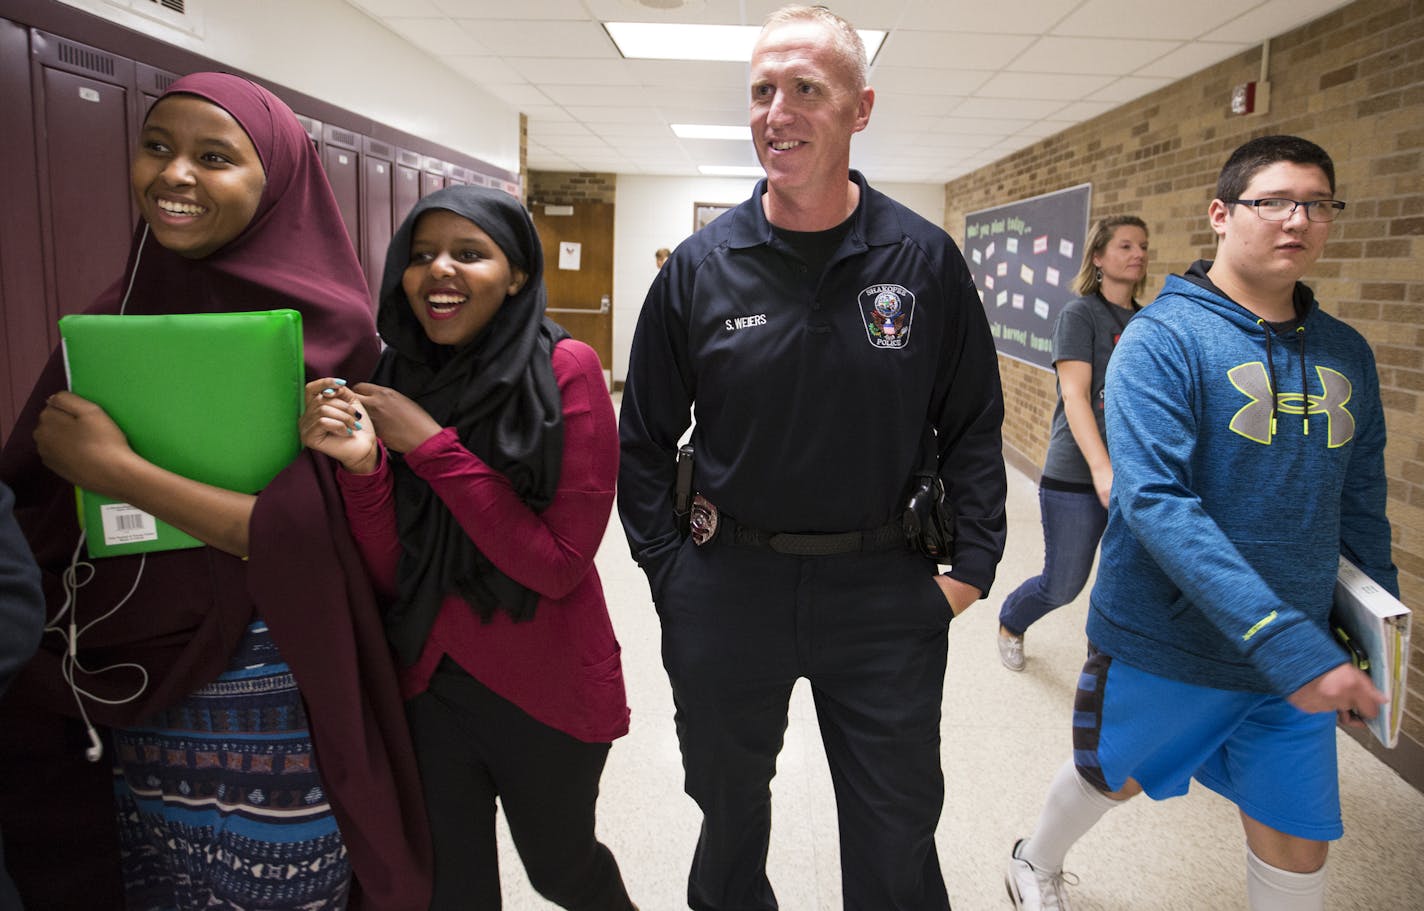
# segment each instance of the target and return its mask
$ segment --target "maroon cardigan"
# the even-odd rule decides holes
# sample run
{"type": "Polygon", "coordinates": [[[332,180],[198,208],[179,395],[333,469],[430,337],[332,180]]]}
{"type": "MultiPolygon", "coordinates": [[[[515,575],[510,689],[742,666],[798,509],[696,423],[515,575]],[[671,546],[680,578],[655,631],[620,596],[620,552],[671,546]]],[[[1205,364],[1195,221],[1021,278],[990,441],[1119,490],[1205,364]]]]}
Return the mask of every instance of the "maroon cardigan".
{"type": "MultiPolygon", "coordinates": [[[[448,427],[405,455],[407,465],[430,484],[480,550],[505,574],[541,595],[532,621],[516,622],[500,610],[487,623],[457,594],[447,595],[420,658],[401,672],[402,689],[407,699],[425,690],[439,661],[447,655],[471,675],[540,722],[586,742],[608,742],[627,733],[629,721],[618,644],[611,625],[593,558],[608,525],[614,497],[618,455],[616,421],[597,355],[581,341],[564,340],[555,347],[552,362],[561,397],[564,426],[563,462],[555,498],[543,513],[533,512],[514,492],[508,480],[461,445],[454,430],[448,427]]],[[[379,592],[394,595],[399,549],[390,465],[383,459],[377,471],[368,475],[337,472],[352,533],[379,592]]]]}

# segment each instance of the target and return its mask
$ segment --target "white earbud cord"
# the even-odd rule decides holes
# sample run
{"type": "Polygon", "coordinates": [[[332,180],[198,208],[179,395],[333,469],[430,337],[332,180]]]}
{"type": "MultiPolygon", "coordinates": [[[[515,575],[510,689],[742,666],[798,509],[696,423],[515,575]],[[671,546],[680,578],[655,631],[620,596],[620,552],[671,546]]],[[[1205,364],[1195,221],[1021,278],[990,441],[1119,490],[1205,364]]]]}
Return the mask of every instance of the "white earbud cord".
{"type": "MultiPolygon", "coordinates": [[[[102,742],[88,715],[84,703],[85,698],[104,705],[121,705],[137,700],[146,691],[149,678],[145,667],[133,662],[121,662],[92,670],[84,666],[79,657],[79,638],[96,625],[117,613],[136,592],[146,564],[146,554],[141,555],[138,571],[130,589],[112,608],[80,627],[77,618],[77,590],[92,581],[96,571],[94,565],[78,558],[86,540],[86,531],[81,531],[69,564],[62,577],[65,599],[58,613],[44,630],[58,634],[66,643],[61,662],[61,673],[74,698],[77,710],[86,730],[90,744],[85,754],[89,762],[98,762],[103,756],[102,742]],[[119,699],[106,699],[76,684],[76,673],[92,677],[127,668],[135,669],[142,679],[132,695],[119,699]],[[81,582],[80,575],[81,568],[88,571],[81,582]]],[[[145,222],[134,264],[119,310],[120,315],[124,314],[136,277],[139,264],[149,231],[149,225],[145,222]]]]}
{"type": "Polygon", "coordinates": [[[78,559],[86,537],[82,532],[69,564],[63,576],[65,599],[58,613],[46,628],[46,632],[58,633],[65,642],[65,652],[61,659],[61,672],[74,697],[78,713],[88,732],[91,745],[85,756],[91,761],[98,761],[102,755],[102,748],[96,731],[88,716],[84,703],[85,698],[104,705],[122,705],[138,699],[146,690],[149,678],[145,667],[133,662],[120,662],[96,669],[85,668],[79,657],[78,650],[80,637],[96,625],[117,613],[134,594],[142,578],[147,556],[141,556],[138,572],[128,592],[108,611],[79,627],[77,617],[77,591],[94,579],[94,565],[78,559]],[[130,667],[139,673],[141,680],[133,694],[119,699],[106,699],[76,684],[76,672],[92,677],[130,667]],[[88,570],[88,575],[81,580],[79,576],[81,568],[88,570]]]}
{"type": "Polygon", "coordinates": [[[143,233],[141,237],[133,268],[130,275],[130,279],[124,293],[119,310],[119,315],[123,315],[137,274],[138,268],[149,231],[149,224],[145,221],[143,228],[143,233]]]}

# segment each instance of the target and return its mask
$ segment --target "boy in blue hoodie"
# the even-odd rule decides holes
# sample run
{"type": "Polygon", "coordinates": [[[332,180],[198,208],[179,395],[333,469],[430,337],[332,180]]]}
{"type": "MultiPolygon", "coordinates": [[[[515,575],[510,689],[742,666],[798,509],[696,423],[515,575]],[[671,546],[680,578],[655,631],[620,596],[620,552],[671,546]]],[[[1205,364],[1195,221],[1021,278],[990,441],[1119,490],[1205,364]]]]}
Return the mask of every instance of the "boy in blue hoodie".
{"type": "Polygon", "coordinates": [[[1398,594],[1386,515],[1385,432],[1374,356],[1360,333],[1322,311],[1301,278],[1320,255],[1343,203],[1336,200],[1333,162],[1321,147],[1296,136],[1266,136],[1249,141],[1232,153],[1220,175],[1208,216],[1218,239],[1217,258],[1169,277],[1160,296],[1128,325],[1110,364],[1106,382],[1106,417],[1115,479],[1087,627],[1091,650],[1079,683],[1074,716],[1074,756],[1057,772],[1034,834],[1014,845],[1006,881],[1018,909],[1068,909],[1061,868],[1067,851],[1108,809],[1144,790],[1156,800],[1186,793],[1192,777],[1238,805],[1247,839],[1247,893],[1252,911],[1323,909],[1327,843],[1341,835],[1334,723],[1375,717],[1385,698],[1330,637],[1328,622],[1339,555],[1349,557],[1380,585],[1398,594]]]}

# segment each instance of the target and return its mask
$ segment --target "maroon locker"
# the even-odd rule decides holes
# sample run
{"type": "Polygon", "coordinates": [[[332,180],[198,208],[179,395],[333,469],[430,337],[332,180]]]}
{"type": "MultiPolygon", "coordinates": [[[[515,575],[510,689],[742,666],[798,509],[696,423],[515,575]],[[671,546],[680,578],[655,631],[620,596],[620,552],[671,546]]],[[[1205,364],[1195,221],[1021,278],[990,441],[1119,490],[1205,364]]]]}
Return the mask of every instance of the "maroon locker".
{"type": "Polygon", "coordinates": [[[399,225],[421,197],[421,169],[423,162],[422,157],[416,153],[398,148],[396,159],[394,201],[393,210],[393,223],[399,225]]]}
{"type": "Polygon", "coordinates": [[[446,169],[446,163],[434,157],[423,157],[423,168],[420,175],[420,195],[423,197],[443,188],[446,183],[445,175],[446,169]]]}
{"type": "Polygon", "coordinates": [[[47,308],[41,234],[40,203],[29,55],[30,38],[28,28],[0,18],[0,110],[6,111],[4,127],[0,129],[0,236],[0,442],[6,437],[52,347],[51,318],[47,308]]]}
{"type": "Polygon", "coordinates": [[[135,130],[141,129],[143,120],[152,105],[181,74],[163,70],[141,62],[135,61],[135,74],[139,105],[134,118],[135,130]]]}
{"type": "Polygon", "coordinates": [[[377,303],[384,266],[386,250],[393,232],[394,180],[394,147],[365,136],[363,163],[364,178],[362,196],[364,262],[373,301],[377,303]]]}
{"type": "Polygon", "coordinates": [[[128,59],[37,30],[32,30],[32,82],[39,132],[38,138],[39,184],[48,191],[41,194],[41,215],[52,317],[80,311],[122,275],[133,227],[128,174],[131,139],[136,133],[129,116],[135,65],[128,59]]]}
{"type": "Polygon", "coordinates": [[[360,155],[356,150],[358,137],[352,132],[325,124],[321,149],[323,165],[346,227],[349,240],[360,259],[360,155]]]}
{"type": "Polygon", "coordinates": [[[314,147],[320,148],[323,126],[322,122],[305,115],[297,114],[296,117],[299,123],[303,128],[314,147]]]}

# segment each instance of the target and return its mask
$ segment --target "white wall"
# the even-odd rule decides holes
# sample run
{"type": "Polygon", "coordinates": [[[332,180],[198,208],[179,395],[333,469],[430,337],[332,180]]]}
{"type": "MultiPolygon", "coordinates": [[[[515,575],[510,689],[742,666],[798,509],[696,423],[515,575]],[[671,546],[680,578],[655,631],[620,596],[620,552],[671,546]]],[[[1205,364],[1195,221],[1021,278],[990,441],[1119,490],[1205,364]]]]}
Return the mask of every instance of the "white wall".
{"type": "Polygon", "coordinates": [[[130,29],[205,56],[409,133],[467,154],[516,174],[519,170],[519,113],[342,0],[198,0],[188,5],[201,29],[200,36],[135,13],[105,0],[62,0],[62,2],[130,29]]]}
{"type": "MultiPolygon", "coordinates": [[[[674,248],[692,233],[694,203],[739,203],[749,196],[757,180],[753,179],[660,177],[617,175],[615,205],[613,328],[612,378],[619,382],[626,378],[628,356],[643,300],[656,272],[654,253],[660,247],[674,248]]],[[[935,224],[943,224],[944,192],[943,185],[876,183],[871,184],[935,224]]]]}

